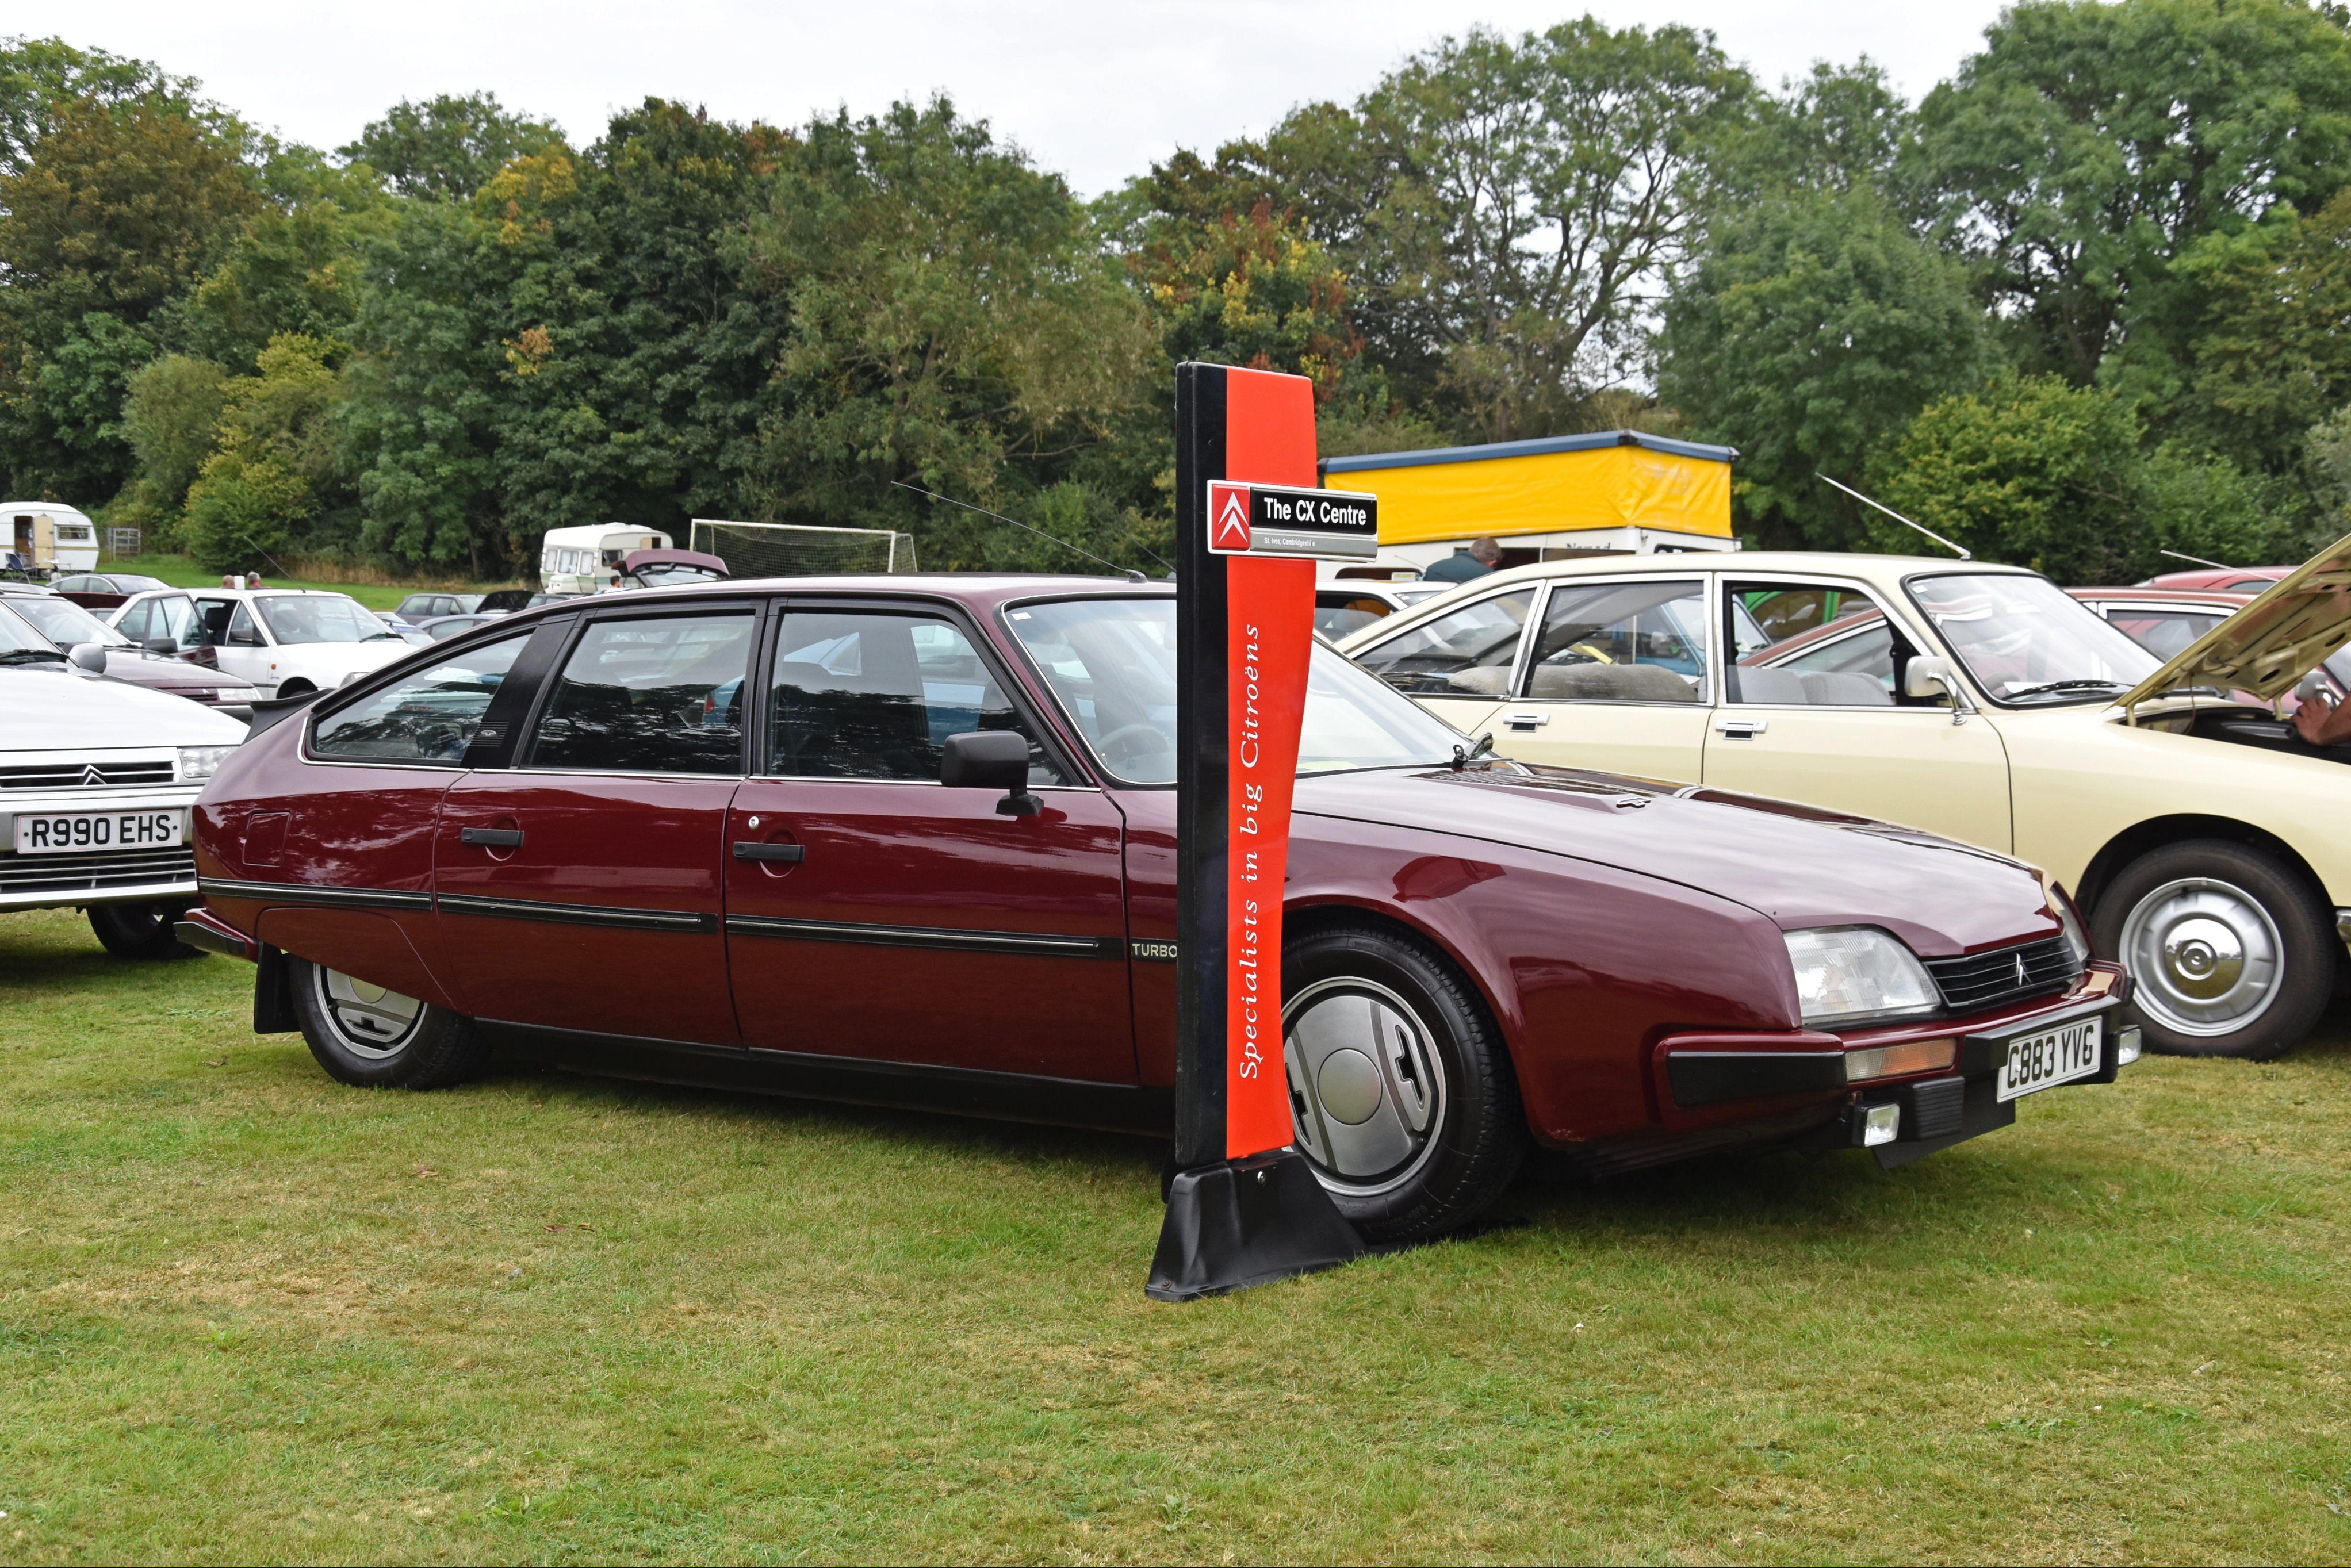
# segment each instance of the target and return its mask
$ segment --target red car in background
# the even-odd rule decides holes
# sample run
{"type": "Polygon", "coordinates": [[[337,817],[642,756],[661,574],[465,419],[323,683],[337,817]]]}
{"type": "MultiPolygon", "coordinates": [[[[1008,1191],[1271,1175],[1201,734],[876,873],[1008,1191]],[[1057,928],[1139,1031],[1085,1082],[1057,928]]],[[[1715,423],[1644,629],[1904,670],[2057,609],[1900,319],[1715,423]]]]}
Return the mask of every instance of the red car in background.
{"type": "MultiPolygon", "coordinates": [[[[2158,658],[2168,661],[2257,597],[2270,584],[2266,581],[2245,591],[2162,589],[2151,585],[2075,589],[2067,591],[2158,658]]],[[[2345,649],[2323,662],[2314,677],[2332,683],[2334,697],[2339,702],[2351,693],[2351,649],[2345,649]]],[[[2298,695],[2291,692],[2279,700],[2280,709],[2290,714],[2299,706],[2298,695]]],[[[2245,694],[2236,694],[2243,701],[2259,703],[2245,694]]]]}
{"type": "Polygon", "coordinates": [[[2264,568],[2207,568],[2160,574],[2137,586],[2161,590],[2223,591],[2241,593],[2249,598],[2267,590],[2296,570],[2292,566],[2264,568]]]}
{"type": "MultiPolygon", "coordinates": [[[[1165,1134],[1172,1124],[1178,967],[1175,595],[1169,587],[1057,578],[859,577],[705,584],[597,597],[507,617],[323,695],[270,706],[201,798],[193,831],[204,905],[183,938],[257,960],[256,1029],[299,1029],[325,1071],[351,1084],[439,1088],[476,1073],[492,1047],[566,1068],[1165,1134]]],[[[1531,1138],[1613,1171],[1764,1141],[1869,1147],[1895,1165],[2012,1122],[2018,1096],[2062,1082],[2111,1082],[2137,1043],[2116,1020],[2128,981],[2091,955],[2069,901],[2022,863],[1906,830],[1773,801],[1478,757],[1466,738],[1325,647],[1311,671],[1285,907],[1284,1025],[1296,1143],[1352,1221],[1379,1239],[1426,1236],[1466,1220],[1501,1191],[1531,1138]]]]}

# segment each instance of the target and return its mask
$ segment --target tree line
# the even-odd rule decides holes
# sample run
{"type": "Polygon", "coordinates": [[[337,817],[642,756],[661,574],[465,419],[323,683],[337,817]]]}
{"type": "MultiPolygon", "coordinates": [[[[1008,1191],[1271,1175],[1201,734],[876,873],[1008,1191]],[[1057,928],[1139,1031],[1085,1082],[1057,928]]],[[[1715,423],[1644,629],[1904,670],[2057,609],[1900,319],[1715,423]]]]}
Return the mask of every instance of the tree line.
{"type": "Polygon", "coordinates": [[[2340,7],[2275,0],[2028,0],[2007,10],[1951,78],[1908,104],[1866,58],[1769,87],[1697,30],[1574,21],[1514,37],[1477,30],[1406,57],[1352,103],[1302,104],[1261,137],[1179,152],[1091,203],[943,98],[791,125],[736,124],[658,99],[617,114],[589,145],[486,94],[401,103],[332,152],[266,136],[162,67],[45,39],[0,43],[0,462],[10,496],[68,500],[220,568],[295,560],[487,579],[528,572],[544,528],[622,518],[677,531],[694,516],[904,529],[927,567],[1084,570],[1086,562],[1022,529],[925,498],[909,485],[1009,514],[1098,555],[1145,567],[1172,553],[1172,366],[1196,358],[1311,376],[1326,455],[1630,426],[1734,445],[1737,526],[1759,546],[1913,550],[1916,538],[1820,482],[1836,477],[1991,558],[2037,565],[2067,581],[2128,580],[2162,568],[2165,549],[2234,561],[2294,559],[2345,528],[2351,450],[2351,22],[2340,7]]]}

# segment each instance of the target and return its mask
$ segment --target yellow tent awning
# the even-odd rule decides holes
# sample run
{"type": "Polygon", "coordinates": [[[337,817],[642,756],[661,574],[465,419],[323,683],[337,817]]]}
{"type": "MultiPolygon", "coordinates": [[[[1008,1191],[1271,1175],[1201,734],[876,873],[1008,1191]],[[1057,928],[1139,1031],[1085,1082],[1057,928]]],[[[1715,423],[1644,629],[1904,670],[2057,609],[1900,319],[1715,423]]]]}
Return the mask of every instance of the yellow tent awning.
{"type": "Polygon", "coordinates": [[[1328,459],[1322,465],[1326,487],[1374,493],[1379,498],[1379,541],[1390,545],[1633,527],[1730,538],[1730,448],[1676,441],[1635,432],[1617,431],[1541,440],[1328,459]]]}

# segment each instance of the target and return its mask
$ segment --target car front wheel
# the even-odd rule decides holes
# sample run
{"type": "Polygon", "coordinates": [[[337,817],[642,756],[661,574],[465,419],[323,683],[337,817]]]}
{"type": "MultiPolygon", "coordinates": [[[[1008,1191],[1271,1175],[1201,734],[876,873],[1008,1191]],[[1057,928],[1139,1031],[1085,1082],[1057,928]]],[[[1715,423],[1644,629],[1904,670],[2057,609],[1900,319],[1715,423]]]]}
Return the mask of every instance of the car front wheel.
{"type": "Polygon", "coordinates": [[[1416,943],[1378,929],[1344,928],[1309,933],[1284,944],[1284,1056],[1296,1142],[1340,1211],[1366,1239],[1384,1242],[1415,1240],[1440,1234],[1473,1218],[1504,1191],[1524,1155],[1524,1116],[1508,1054],[1478,995],[1442,956],[1416,943]]]}
{"type": "Polygon", "coordinates": [[[116,957],[135,960],[173,960],[202,956],[201,951],[177,941],[173,925],[186,915],[188,904],[176,903],[93,904],[86,912],[94,935],[110,954],[116,957]]]}
{"type": "Polygon", "coordinates": [[[2331,915],[2302,880],[2274,857],[2243,844],[2209,840],[2180,842],[2151,852],[2126,868],[2101,897],[2094,924],[2097,947],[2119,959],[2134,979],[2134,1006],[2150,1049],[2169,1054],[2266,1060],[2295,1044],[2314,1023],[2332,996],[2340,948],[2331,915]]]}
{"type": "Polygon", "coordinates": [[[289,955],[287,977],[301,1030],[314,1057],[332,1078],[357,1086],[430,1090],[451,1086],[476,1074],[487,1055],[486,1046],[469,1020],[453,1012],[289,955]]]}

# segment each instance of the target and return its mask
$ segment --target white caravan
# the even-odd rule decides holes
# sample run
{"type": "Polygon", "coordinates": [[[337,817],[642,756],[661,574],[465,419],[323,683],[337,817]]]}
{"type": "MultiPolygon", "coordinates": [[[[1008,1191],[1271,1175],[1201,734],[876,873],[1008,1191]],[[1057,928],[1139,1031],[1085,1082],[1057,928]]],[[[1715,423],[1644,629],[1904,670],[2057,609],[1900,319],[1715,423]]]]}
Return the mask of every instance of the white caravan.
{"type": "Polygon", "coordinates": [[[53,502],[0,501],[0,555],[17,558],[5,564],[59,575],[96,571],[99,559],[99,540],[93,521],[75,508],[53,502]]]}
{"type": "Polygon", "coordinates": [[[640,526],[610,523],[547,530],[544,536],[540,568],[541,586],[547,592],[563,594],[592,593],[609,591],[620,562],[631,550],[673,547],[674,539],[665,532],[640,526]]]}

